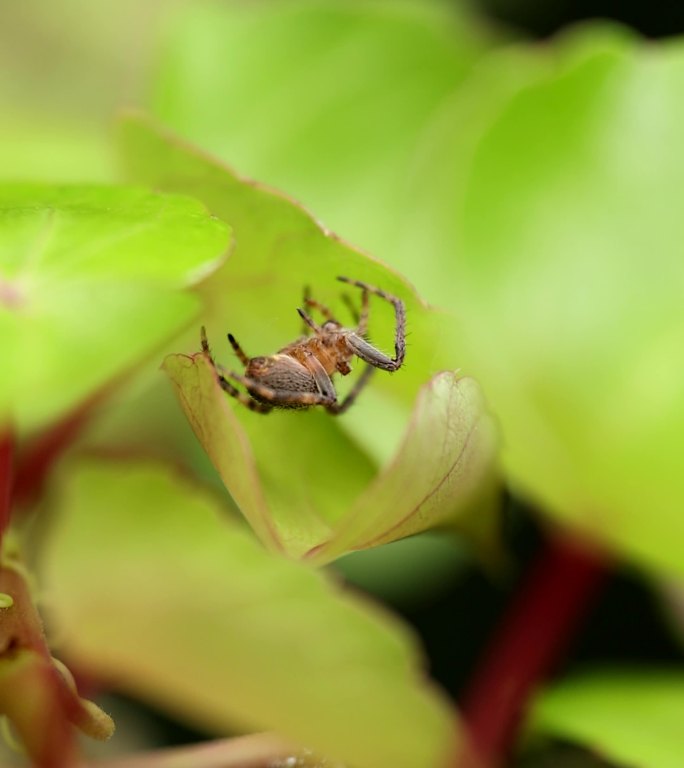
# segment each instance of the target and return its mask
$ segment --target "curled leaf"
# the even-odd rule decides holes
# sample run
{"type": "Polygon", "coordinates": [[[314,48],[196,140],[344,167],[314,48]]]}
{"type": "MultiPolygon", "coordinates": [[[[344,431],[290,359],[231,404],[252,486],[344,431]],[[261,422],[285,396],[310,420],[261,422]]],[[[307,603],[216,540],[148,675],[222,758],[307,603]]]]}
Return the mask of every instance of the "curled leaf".
{"type": "MultiPolygon", "coordinates": [[[[480,390],[474,379],[462,378],[451,372],[444,372],[431,379],[420,391],[407,428],[396,454],[356,501],[327,541],[310,554],[315,562],[324,562],[353,549],[367,548],[408,536],[439,525],[452,523],[459,514],[464,515],[476,499],[486,508],[478,494],[492,489],[493,457],[497,443],[496,429],[487,410],[480,390]]],[[[494,539],[492,529],[484,531],[484,540],[494,539]]],[[[493,522],[491,516],[484,515],[485,528],[493,522]]]]}
{"type": "MultiPolygon", "coordinates": [[[[333,461],[330,454],[331,438],[327,439],[325,455],[300,440],[302,414],[275,413],[267,424],[258,416],[253,416],[256,428],[266,430],[271,449],[266,457],[257,457],[228,397],[219,386],[213,368],[204,355],[171,355],[163,364],[174,385],[181,404],[195,432],[244,515],[266,546],[297,556],[307,555],[316,563],[326,562],[348,551],[391,541],[435,526],[468,509],[479,489],[491,486],[492,457],[496,443],[495,431],[476,383],[447,372],[437,376],[422,389],[397,455],[371,482],[366,471],[367,487],[359,486],[360,472],[350,473],[350,463],[355,454],[349,445],[347,460],[336,465],[348,472],[358,496],[336,521],[329,521],[305,500],[313,495],[310,486],[319,483],[326,492],[325,479],[316,476],[317,465],[333,461]],[[284,477],[276,492],[268,494],[270,461],[292,461],[292,454],[302,450],[310,468],[306,485],[284,477]]],[[[315,418],[330,418],[324,414],[311,414],[315,418]]]]}

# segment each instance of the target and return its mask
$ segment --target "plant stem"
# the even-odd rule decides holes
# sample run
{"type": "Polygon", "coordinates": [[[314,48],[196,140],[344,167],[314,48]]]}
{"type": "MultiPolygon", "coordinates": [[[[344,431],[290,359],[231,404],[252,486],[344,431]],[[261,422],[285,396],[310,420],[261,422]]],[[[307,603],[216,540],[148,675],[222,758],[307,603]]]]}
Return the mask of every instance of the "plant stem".
{"type": "Polygon", "coordinates": [[[3,609],[0,624],[0,712],[11,720],[16,732],[35,768],[68,768],[73,765],[76,755],[76,743],[71,723],[78,720],[82,705],[76,693],[70,689],[65,679],[54,666],[43,631],[42,622],[34,603],[22,568],[15,563],[0,565],[0,591],[12,597],[12,605],[3,609]]]}
{"type": "Polygon", "coordinates": [[[532,695],[548,673],[561,659],[608,570],[608,561],[604,555],[571,539],[556,537],[550,540],[524,579],[521,589],[514,599],[482,660],[466,694],[462,709],[474,751],[481,764],[488,766],[500,764],[510,750],[532,695]]]}
{"type": "Polygon", "coordinates": [[[77,438],[90,418],[97,397],[93,397],[83,403],[76,409],[35,439],[22,454],[18,463],[16,474],[15,497],[18,504],[26,504],[35,500],[42,490],[46,479],[54,463],[60,456],[77,438]]]}
{"type": "Polygon", "coordinates": [[[9,525],[11,516],[12,493],[14,461],[14,437],[11,431],[8,429],[0,435],[0,545],[5,532],[9,525]]]}

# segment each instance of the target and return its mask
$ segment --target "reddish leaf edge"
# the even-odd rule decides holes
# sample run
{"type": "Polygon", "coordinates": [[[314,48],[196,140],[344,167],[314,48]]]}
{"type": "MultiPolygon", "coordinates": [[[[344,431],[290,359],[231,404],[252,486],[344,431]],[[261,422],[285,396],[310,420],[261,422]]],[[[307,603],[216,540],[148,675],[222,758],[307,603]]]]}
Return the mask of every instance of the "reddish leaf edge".
{"type": "Polygon", "coordinates": [[[13,431],[10,427],[6,427],[4,431],[0,435],[0,553],[2,550],[2,541],[11,519],[12,498],[14,477],[13,478],[14,468],[15,440],[13,431]]]}
{"type": "MultiPolygon", "coordinates": [[[[230,423],[240,447],[252,487],[256,489],[261,513],[257,518],[243,514],[250,526],[257,532],[257,536],[268,550],[278,554],[285,554],[285,548],[270,512],[268,503],[261,489],[261,481],[257,464],[248,435],[233,412],[215,374],[213,374],[214,390],[220,395],[226,417],[230,423]]],[[[169,373],[166,361],[183,361],[183,366],[197,369],[198,365],[209,364],[209,360],[203,351],[192,353],[174,353],[167,355],[162,363],[161,368],[168,376],[179,403],[197,440],[230,494],[230,491],[212,454],[205,444],[200,423],[193,413],[193,409],[184,392],[169,373]]]]}
{"type": "Polygon", "coordinates": [[[76,441],[97,415],[99,408],[107,402],[117,391],[133,379],[138,369],[163,352],[176,337],[196,325],[200,312],[199,307],[196,314],[180,327],[169,334],[149,351],[115,375],[99,389],[89,395],[61,418],[30,439],[20,452],[16,460],[12,500],[15,507],[28,507],[40,497],[54,465],[59,459],[76,441]]]}

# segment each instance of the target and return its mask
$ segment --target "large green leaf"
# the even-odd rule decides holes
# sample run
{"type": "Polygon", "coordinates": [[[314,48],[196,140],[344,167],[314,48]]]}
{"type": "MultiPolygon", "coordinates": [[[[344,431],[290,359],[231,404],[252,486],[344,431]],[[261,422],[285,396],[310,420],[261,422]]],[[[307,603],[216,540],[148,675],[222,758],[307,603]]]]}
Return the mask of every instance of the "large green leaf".
{"type": "Polygon", "coordinates": [[[15,421],[21,430],[33,430],[60,416],[120,372],[132,366],[185,325],[197,312],[197,300],[180,289],[217,265],[227,245],[227,227],[209,215],[200,203],[184,197],[154,194],[141,189],[118,187],[47,186],[31,184],[9,184],[0,186],[0,333],[6,358],[0,391],[0,414],[15,421]]]}
{"type": "Polygon", "coordinates": [[[290,192],[319,215],[331,228],[403,270],[413,280],[419,280],[431,264],[425,253],[396,260],[404,224],[413,211],[408,203],[414,183],[417,148],[435,116],[490,44],[484,29],[454,4],[423,0],[419,2],[348,3],[343,0],[279,1],[254,4],[195,3],[183,11],[169,28],[153,90],[152,104],[156,115],[188,138],[218,154],[242,172],[290,192]]]}
{"type": "Polygon", "coordinates": [[[680,45],[640,46],[622,33],[579,33],[562,44],[552,72],[516,93],[490,120],[470,164],[469,184],[453,193],[454,218],[443,230],[444,263],[452,274],[455,308],[461,319],[458,342],[466,344],[465,365],[476,375],[501,423],[506,447],[505,464],[516,487],[556,515],[643,562],[681,574],[684,570],[684,473],[680,472],[684,429],[684,216],[684,139],[679,127],[684,118],[680,93],[684,85],[684,48],[680,45]],[[449,249],[461,252],[459,260],[448,260],[449,249]]]}
{"type": "MultiPolygon", "coordinates": [[[[337,530],[372,479],[378,464],[393,458],[403,433],[410,453],[412,437],[422,446],[419,464],[414,454],[397,457],[372,491],[377,506],[374,515],[354,514],[350,547],[381,540],[391,528],[396,538],[443,522],[446,517],[465,514],[480,483],[484,484],[492,464],[494,443],[482,400],[472,385],[453,384],[453,373],[442,378],[442,385],[429,388],[410,428],[408,422],[418,392],[438,368],[449,367],[449,350],[442,348],[439,340],[449,316],[426,308],[401,277],[322,230],[308,213],[283,196],[243,180],[137,117],[130,117],[123,125],[124,157],[133,178],[170,191],[185,191],[201,198],[212,212],[230,221],[235,233],[235,249],[224,266],[200,286],[208,313],[206,320],[210,340],[220,339],[225,331],[233,331],[249,354],[270,354],[302,332],[295,309],[301,302],[302,284],[311,284],[314,294],[342,314],[336,275],[345,274],[379,286],[405,300],[411,334],[406,365],[392,376],[379,372],[348,414],[335,419],[322,412],[279,412],[266,418],[248,411],[222,393],[203,358],[173,357],[166,363],[192,424],[238,504],[264,541],[299,556],[333,538],[337,530]],[[396,502],[392,473],[404,474],[414,493],[396,502]]],[[[373,296],[370,329],[372,340],[389,349],[394,339],[394,312],[389,304],[373,296]]],[[[492,521],[483,504],[475,528],[480,529],[480,519],[492,521]]],[[[216,341],[212,349],[219,362],[225,360],[216,341]]],[[[196,351],[200,339],[189,342],[196,351]]]]}
{"type": "Polygon", "coordinates": [[[320,573],[266,553],[238,526],[223,516],[213,497],[159,465],[89,462],[72,466],[57,497],[55,529],[47,544],[45,582],[50,587],[50,604],[65,650],[88,670],[200,726],[221,731],[240,726],[252,729],[273,729],[295,742],[362,768],[422,768],[444,765],[455,740],[453,713],[420,672],[415,642],[402,625],[367,603],[344,595],[320,573]]]}
{"type": "Polygon", "coordinates": [[[532,728],[565,739],[575,741],[610,760],[626,767],[677,768],[684,764],[684,741],[682,737],[682,714],[684,710],[684,673],[679,669],[655,669],[638,671],[626,670],[605,670],[577,676],[562,682],[541,694],[535,704],[531,718],[532,728]]]}

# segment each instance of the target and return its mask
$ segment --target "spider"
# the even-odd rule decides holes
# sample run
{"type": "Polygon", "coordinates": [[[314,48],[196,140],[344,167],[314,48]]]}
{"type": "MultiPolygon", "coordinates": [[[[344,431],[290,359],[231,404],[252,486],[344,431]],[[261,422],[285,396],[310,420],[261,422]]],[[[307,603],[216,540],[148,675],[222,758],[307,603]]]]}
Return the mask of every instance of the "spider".
{"type": "Polygon", "coordinates": [[[273,355],[250,358],[243,350],[232,334],[227,335],[228,340],[245,369],[244,375],[229,371],[216,364],[210,351],[205,328],[201,328],[201,349],[214,369],[221,388],[250,410],[263,414],[270,413],[274,408],[287,409],[303,409],[320,405],[332,414],[339,415],[347,410],[367,383],[376,368],[391,372],[401,368],[405,355],[405,306],[400,299],[366,283],[344,277],[337,277],[341,281],[362,290],[361,313],[356,312],[348,298],[344,297],[351,308],[357,325],[356,329],[344,328],[326,306],[311,298],[307,288],[304,295],[304,306],[317,310],[324,318],[323,324],[319,326],[303,308],[297,310],[304,324],[304,335],[273,355]],[[395,353],[393,359],[379,351],[364,338],[367,329],[369,309],[369,294],[376,295],[392,304],[395,312],[395,353]],[[336,373],[347,376],[351,371],[350,361],[355,356],[364,361],[366,366],[354,385],[344,399],[339,403],[331,377],[336,373]],[[246,393],[238,389],[233,382],[241,384],[247,389],[246,393]]]}

